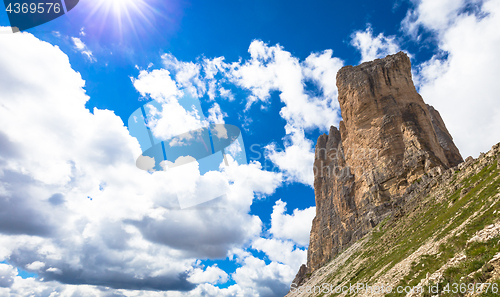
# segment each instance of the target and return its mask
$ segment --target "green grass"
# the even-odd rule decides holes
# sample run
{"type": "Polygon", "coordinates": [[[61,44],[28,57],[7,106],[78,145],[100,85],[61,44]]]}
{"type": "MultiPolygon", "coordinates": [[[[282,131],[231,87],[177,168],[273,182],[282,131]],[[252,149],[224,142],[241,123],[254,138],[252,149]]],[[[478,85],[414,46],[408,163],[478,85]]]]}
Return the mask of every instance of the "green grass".
{"type": "MultiPolygon", "coordinates": [[[[477,186],[466,195],[460,199],[460,189],[456,190],[449,199],[453,204],[445,210],[437,203],[427,214],[424,219],[430,214],[437,214],[433,222],[425,223],[422,229],[426,232],[437,234],[437,239],[443,238],[460,225],[474,213],[482,209],[483,213],[469,222],[460,235],[451,237],[439,247],[440,255],[423,255],[418,263],[413,264],[410,271],[402,280],[399,285],[405,285],[416,286],[428,273],[431,274],[441,267],[454,256],[465,249],[467,260],[459,267],[451,267],[444,272],[445,282],[438,285],[442,287],[448,283],[459,283],[461,277],[482,268],[488,260],[492,258],[495,253],[499,251],[498,246],[491,246],[499,240],[497,239],[487,243],[472,243],[466,250],[466,242],[479,230],[492,223],[495,219],[494,210],[499,210],[498,206],[489,208],[491,198],[498,193],[498,183],[493,181],[499,177],[495,162],[477,174],[464,181],[465,186],[478,182],[477,186]],[[439,225],[445,226],[449,222],[447,227],[439,228],[439,225]]],[[[405,294],[390,293],[387,297],[402,296],[405,294]]]]}
{"type": "MultiPolygon", "coordinates": [[[[444,281],[438,284],[441,289],[448,283],[459,282],[483,282],[491,277],[490,273],[492,267],[487,262],[492,258],[494,254],[500,251],[499,238],[492,239],[483,243],[471,243],[467,245],[467,240],[484,227],[495,222],[499,215],[492,212],[500,210],[500,203],[493,205],[492,197],[498,193],[499,179],[499,169],[496,161],[490,165],[484,168],[478,173],[470,176],[460,181],[460,186],[453,192],[446,188],[447,199],[436,201],[432,195],[416,198],[415,208],[397,219],[388,216],[378,224],[367,237],[362,247],[348,258],[342,266],[326,276],[320,283],[338,284],[363,282],[372,285],[376,280],[372,277],[379,271],[383,274],[410,255],[429,240],[438,240],[448,237],[439,247],[439,253],[435,255],[423,255],[412,264],[409,273],[405,275],[398,285],[409,286],[416,286],[428,273],[432,274],[460,252],[464,252],[467,257],[459,266],[447,268],[444,272],[444,281]],[[451,232],[467,220],[470,219],[459,235],[449,236],[451,232]],[[464,197],[460,197],[461,189],[475,185],[464,197]],[[354,261],[364,261],[362,265],[354,270],[354,261]],[[460,280],[463,276],[471,274],[470,279],[460,280]],[[346,271],[346,276],[341,280],[339,274],[346,271]],[[475,217],[471,218],[474,213],[480,214],[475,217]]],[[[447,185],[455,184],[460,177],[460,171],[456,171],[447,185]]],[[[386,297],[402,296],[407,294],[390,293],[386,297]]],[[[461,295],[451,295],[441,294],[441,296],[463,296],[461,295]]],[[[432,296],[427,291],[423,296],[432,296]]],[[[339,294],[331,294],[328,296],[336,296],[339,294]]],[[[331,261],[336,261],[338,255],[331,261]]],[[[494,296],[484,294],[480,296],[494,296]]]]}
{"type": "Polygon", "coordinates": [[[492,259],[493,256],[500,251],[500,245],[498,244],[499,238],[497,237],[485,242],[472,242],[465,250],[466,259],[457,266],[447,268],[444,272],[443,275],[444,280],[438,284],[440,289],[440,296],[465,296],[465,294],[459,292],[455,293],[451,292],[444,292],[443,288],[452,286],[454,284],[464,284],[468,285],[472,283],[485,283],[491,276],[491,271],[493,270],[493,266],[487,262],[492,259]],[[472,273],[471,277],[467,276],[472,273]]]}

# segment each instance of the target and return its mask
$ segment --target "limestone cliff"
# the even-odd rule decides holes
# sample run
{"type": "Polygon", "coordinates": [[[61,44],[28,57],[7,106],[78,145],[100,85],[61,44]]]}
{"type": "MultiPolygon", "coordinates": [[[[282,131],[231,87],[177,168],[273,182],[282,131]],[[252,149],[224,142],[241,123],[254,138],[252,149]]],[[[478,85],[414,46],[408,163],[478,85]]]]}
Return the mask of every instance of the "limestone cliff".
{"type": "MultiPolygon", "coordinates": [[[[307,272],[312,273],[330,260],[337,254],[361,238],[403,203],[403,196],[410,185],[425,175],[439,173],[450,167],[455,166],[463,160],[438,112],[432,107],[425,104],[422,98],[417,92],[412,81],[410,60],[406,54],[401,52],[382,59],[364,63],[358,66],[345,66],[337,74],[338,97],[343,120],[339,125],[339,129],[332,126],[328,135],[321,135],[316,143],[314,184],[316,207],[316,216],[313,221],[308,252],[307,272]]],[[[300,276],[295,282],[301,282],[300,276]]]]}
{"type": "Polygon", "coordinates": [[[427,105],[428,110],[429,110],[433,126],[436,132],[439,142],[443,149],[446,157],[450,165],[451,166],[455,166],[459,164],[463,161],[462,157],[458,149],[453,142],[452,136],[448,131],[438,111],[431,106],[427,105]]]}

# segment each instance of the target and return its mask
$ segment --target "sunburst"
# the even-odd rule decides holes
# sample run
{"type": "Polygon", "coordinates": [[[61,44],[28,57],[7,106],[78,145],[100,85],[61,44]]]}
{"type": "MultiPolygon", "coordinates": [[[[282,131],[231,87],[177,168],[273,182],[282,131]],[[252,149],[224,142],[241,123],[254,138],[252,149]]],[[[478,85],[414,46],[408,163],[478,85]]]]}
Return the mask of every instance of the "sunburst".
{"type": "Polygon", "coordinates": [[[86,19],[86,22],[99,22],[101,34],[107,28],[117,29],[120,36],[123,37],[124,33],[124,27],[131,29],[134,35],[139,38],[137,30],[140,27],[147,27],[148,31],[156,29],[150,19],[158,16],[162,17],[154,7],[148,3],[148,0],[98,0],[92,2],[93,7],[92,7],[86,19]]]}

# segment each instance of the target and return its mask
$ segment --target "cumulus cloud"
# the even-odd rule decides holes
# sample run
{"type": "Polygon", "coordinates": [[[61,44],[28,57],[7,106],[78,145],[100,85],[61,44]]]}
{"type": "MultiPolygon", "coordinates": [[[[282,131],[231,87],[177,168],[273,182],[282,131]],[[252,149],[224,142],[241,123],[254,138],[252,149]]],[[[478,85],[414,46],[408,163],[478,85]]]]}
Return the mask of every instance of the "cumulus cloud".
{"type": "Polygon", "coordinates": [[[15,276],[12,284],[17,286],[16,292],[25,292],[30,285],[47,295],[54,291],[106,296],[132,289],[151,289],[143,296],[158,296],[154,290],[177,290],[174,296],[273,296],[285,294],[299,266],[305,262],[310,225],[315,209],[310,208],[286,214],[286,202],[278,201],[273,210],[270,230],[263,232],[261,219],[248,213],[254,198],[273,194],[284,180],[313,185],[314,143],[305,136],[308,130],[326,130],[340,120],[335,81],[336,73],[344,63],[329,50],[313,53],[302,62],[279,46],[269,46],[259,41],[252,42],[249,49],[251,59],[228,64],[222,58],[204,59],[199,62],[183,62],[168,54],[162,56],[164,69],[144,70],[130,80],[143,97],[154,99],[145,106],[154,119],[148,124],[157,138],[164,139],[212,123],[224,123],[225,114],[215,98],[234,100],[229,84],[248,90],[247,107],[257,104],[265,107],[274,91],[285,105],[279,113],[286,121],[285,151],[280,151],[274,142],[267,146],[267,157],[281,169],[280,173],[264,171],[259,161],[239,166],[234,157],[243,151],[239,141],[227,148],[227,166],[202,174],[196,161],[161,172],[147,173],[135,168],[135,159],[141,152],[139,145],[112,111],[94,109],[92,113],[85,109],[84,81],[70,66],[67,57],[56,48],[23,32],[17,41],[1,47],[12,57],[17,54],[33,58],[22,68],[14,60],[0,59],[2,100],[0,126],[0,211],[14,215],[0,217],[0,260],[37,274],[41,278],[28,280],[15,276]],[[196,258],[223,259],[230,254],[242,266],[229,276],[217,266],[203,267],[196,258]],[[205,118],[200,107],[185,103],[182,98],[197,99],[207,94],[212,103],[205,118]],[[195,201],[204,194],[221,191],[225,194],[214,200],[188,208],[182,206],[183,202],[195,201]],[[239,248],[246,245],[267,255],[270,264],[239,248]],[[237,283],[223,289],[214,286],[231,278],[237,283]],[[45,59],[36,59],[37,55],[44,55],[45,59]],[[27,76],[21,68],[30,70],[27,76]],[[22,47],[26,52],[15,52],[22,47]]]}
{"type": "Polygon", "coordinates": [[[168,140],[174,136],[202,128],[208,125],[200,111],[194,106],[186,107],[182,106],[176,99],[167,103],[162,104],[161,109],[151,104],[146,105],[149,109],[148,113],[149,119],[148,126],[151,130],[154,136],[162,140],[168,140]]]}
{"type": "Polygon", "coordinates": [[[310,228],[315,212],[314,207],[302,210],[294,210],[292,215],[285,214],[286,208],[286,203],[279,200],[273,208],[273,212],[271,216],[271,223],[272,227],[267,232],[268,237],[259,237],[254,239],[251,244],[252,249],[264,253],[269,261],[269,263],[252,255],[250,252],[239,249],[232,249],[232,256],[242,265],[231,276],[237,283],[242,292],[249,296],[282,296],[286,294],[294,277],[300,266],[307,262],[307,251],[304,247],[308,245],[308,239],[310,228]]]}
{"type": "Polygon", "coordinates": [[[365,31],[358,31],[354,32],[351,36],[351,44],[359,50],[361,54],[361,58],[360,63],[373,60],[378,58],[382,58],[388,55],[392,54],[397,53],[400,49],[395,36],[386,36],[382,33],[380,33],[376,36],[374,36],[372,27],[368,25],[365,31]]]}
{"type": "Polygon", "coordinates": [[[17,275],[17,269],[7,264],[4,264],[0,263],[0,288],[2,287],[7,288],[11,286],[14,282],[14,279],[17,275]]]}
{"type": "Polygon", "coordinates": [[[183,93],[178,87],[175,81],[171,78],[170,71],[163,69],[156,69],[149,72],[145,70],[141,70],[139,76],[136,78],[131,78],[134,86],[140,93],[143,97],[149,96],[160,103],[172,101],[183,95],[183,93]]]}
{"type": "Polygon", "coordinates": [[[312,54],[306,62],[302,63],[279,45],[269,46],[261,41],[253,41],[248,49],[252,59],[231,70],[231,81],[243,88],[250,90],[252,94],[248,99],[247,108],[257,101],[267,102],[271,95],[271,91],[280,91],[279,97],[285,105],[279,113],[287,122],[289,126],[306,129],[312,129],[316,128],[327,129],[338,119],[337,110],[337,104],[332,96],[314,96],[309,94],[305,87],[305,80],[312,78],[312,83],[317,83],[319,88],[329,91],[328,95],[332,95],[332,89],[336,89],[331,73],[337,71],[342,65],[342,61],[336,58],[331,57],[333,51],[327,51],[321,54],[312,54]],[[334,67],[325,72],[326,67],[334,67]],[[325,74],[329,79],[323,79],[325,74]],[[318,59],[324,63],[319,63],[318,59]]]}
{"type": "Polygon", "coordinates": [[[278,45],[269,46],[261,41],[253,41],[249,48],[251,59],[237,65],[233,64],[228,72],[229,79],[238,86],[251,92],[247,100],[247,109],[257,102],[267,104],[272,92],[277,90],[284,106],[280,111],[281,117],[286,120],[286,126],[285,147],[284,151],[278,150],[276,143],[266,146],[268,158],[282,171],[286,174],[288,181],[299,182],[312,185],[312,163],[314,157],[312,141],[305,138],[305,131],[314,129],[327,130],[331,125],[338,124],[340,119],[337,98],[336,73],[343,65],[342,60],[332,57],[333,51],[329,50],[319,53],[313,53],[302,62],[278,45]],[[307,83],[313,86],[318,93],[307,88],[307,83]]]}
{"type": "Polygon", "coordinates": [[[309,243],[309,234],[312,225],[312,221],[315,216],[316,208],[312,207],[303,210],[295,209],[291,215],[285,213],[286,211],[286,202],[278,200],[273,207],[273,212],[271,216],[271,227],[269,231],[274,237],[282,239],[289,239],[302,246],[307,246],[309,243]]]}
{"type": "MultiPolygon", "coordinates": [[[[258,162],[240,166],[228,155],[229,167],[201,174],[196,162],[172,170],[150,173],[135,168],[135,158],[142,153],[137,140],[130,136],[122,121],[112,111],[95,109],[91,112],[84,107],[88,99],[83,88],[85,84],[80,75],[71,68],[68,58],[57,48],[25,32],[0,39],[3,54],[0,59],[0,260],[9,262],[1,266],[2,283],[9,294],[49,296],[53,292],[100,296],[119,294],[125,290],[165,290],[190,291],[185,295],[214,291],[213,296],[231,295],[243,289],[238,286],[220,290],[212,285],[198,282],[223,282],[227,277],[216,267],[201,269],[195,259],[211,257],[225,258],[229,251],[258,237],[262,230],[262,223],[258,217],[248,213],[255,197],[272,194],[282,181],[282,174],[264,171],[258,162]],[[227,190],[225,196],[198,207],[180,210],[179,198],[206,193],[222,187],[227,190]],[[38,274],[39,278],[21,279],[8,267],[17,267],[38,274]]],[[[134,84],[141,93],[164,100],[177,100],[177,83],[166,86],[155,81],[171,82],[170,74],[164,71],[140,72],[134,84]]]]}
{"type": "MultiPolygon", "coordinates": [[[[148,126],[156,138],[162,140],[170,140],[173,136],[178,136],[182,138],[193,138],[188,132],[208,126],[208,122],[205,120],[197,99],[184,96],[184,91],[181,90],[182,84],[172,79],[171,74],[167,69],[156,69],[149,72],[142,70],[137,78],[131,78],[135,88],[140,92],[142,96],[154,99],[157,104],[151,103],[147,103],[145,111],[148,117],[148,126]],[[184,133],[188,133],[181,136],[180,135],[184,133]]],[[[178,139],[179,145],[182,141],[178,139]]]]}
{"type": "Polygon", "coordinates": [[[320,53],[313,53],[308,56],[302,64],[304,77],[307,79],[312,80],[319,89],[323,92],[323,96],[329,100],[332,107],[338,111],[339,107],[337,97],[338,94],[336,84],[336,75],[338,71],[343,65],[343,61],[338,58],[332,58],[333,54],[333,50],[326,50],[320,53]]]}
{"type": "MultiPolygon", "coordinates": [[[[37,271],[46,281],[55,280],[65,283],[105,284],[110,281],[114,287],[141,288],[172,288],[187,289],[193,287],[182,276],[190,261],[181,261],[177,264],[161,265],[175,259],[167,247],[158,247],[165,255],[156,259],[141,258],[149,254],[147,246],[135,247],[127,241],[134,239],[135,244],[145,242],[139,233],[118,222],[126,218],[143,217],[152,205],[152,200],[137,198],[148,191],[144,186],[156,187],[140,172],[133,171],[134,155],[138,155],[140,150],[135,139],[131,138],[120,119],[111,112],[95,109],[93,115],[84,106],[88,99],[82,88],[84,83],[79,74],[71,69],[67,57],[55,47],[40,41],[29,34],[23,33],[15,37],[2,39],[2,49],[11,53],[11,57],[24,56],[22,67],[10,59],[2,59],[2,90],[1,125],[3,134],[18,155],[4,159],[3,173],[1,178],[10,194],[0,198],[2,216],[0,241],[7,250],[5,258],[18,267],[32,267],[35,261],[45,262],[47,269],[37,271]],[[111,226],[116,226],[114,236],[123,234],[121,242],[105,235],[111,226]],[[152,278],[145,277],[161,267],[165,271],[152,278]],[[53,198],[56,193],[60,194],[57,204],[53,198]],[[105,273],[109,269],[116,270],[116,273],[105,273]],[[117,257],[124,257],[125,261],[117,261],[117,257]],[[22,93],[16,92],[19,88],[23,89],[22,93]],[[103,182],[108,185],[102,190],[103,182]]],[[[154,194],[149,194],[150,199],[154,199],[154,194]]]]}
{"type": "MultiPolygon", "coordinates": [[[[173,131],[182,127],[186,130],[195,129],[206,124],[201,114],[177,104],[177,100],[184,95],[183,90],[187,90],[190,95],[197,97],[207,94],[212,102],[217,97],[234,101],[234,95],[226,85],[230,84],[249,91],[250,95],[246,100],[246,110],[259,101],[265,109],[272,92],[279,91],[279,96],[284,105],[279,114],[287,121],[284,151],[279,151],[275,142],[267,146],[267,157],[285,174],[288,181],[312,185],[313,178],[312,161],[314,157],[313,142],[305,138],[305,131],[317,129],[325,131],[340,121],[340,113],[337,98],[336,73],[343,65],[343,61],[333,56],[332,49],[310,54],[304,61],[300,61],[278,45],[270,46],[257,39],[249,45],[250,60],[226,63],[223,57],[208,59],[204,58],[201,62],[184,62],[169,54],[164,54],[162,58],[165,69],[146,71],[142,70],[137,79],[132,79],[135,87],[143,96],[147,96],[163,104],[163,112],[157,112],[152,108],[153,113],[158,116],[158,120],[151,121],[150,126],[155,136],[164,139],[174,135],[173,131]],[[165,114],[166,109],[170,114],[165,114]]],[[[223,123],[224,114],[216,101],[208,111],[208,123],[223,123]]],[[[225,131],[219,131],[223,137],[225,131]]]]}
{"type": "Polygon", "coordinates": [[[313,168],[314,158],[314,143],[305,137],[305,132],[301,129],[292,129],[295,130],[284,138],[284,150],[280,150],[274,142],[266,146],[266,156],[285,173],[287,181],[303,183],[312,187],[314,180],[313,168]]]}
{"type": "Polygon", "coordinates": [[[289,291],[290,287],[289,285],[295,276],[296,271],[289,266],[273,261],[269,264],[266,265],[265,261],[255,257],[247,253],[238,253],[238,256],[243,265],[232,274],[232,277],[244,291],[245,295],[252,296],[270,297],[275,296],[284,296],[289,291]]]}
{"type": "Polygon", "coordinates": [[[228,276],[226,272],[225,272],[215,265],[208,267],[204,270],[198,267],[193,269],[188,278],[188,281],[199,284],[204,283],[209,283],[214,284],[227,282],[228,276]]]}
{"type": "Polygon", "coordinates": [[[36,261],[27,265],[26,264],[26,269],[34,271],[37,271],[45,267],[45,263],[44,263],[40,261],[36,261]]]}
{"type": "Polygon", "coordinates": [[[227,89],[226,90],[223,86],[219,86],[219,88],[218,90],[221,97],[230,101],[234,101],[234,95],[231,90],[227,89]]]}
{"type": "Polygon", "coordinates": [[[289,267],[294,271],[298,271],[299,267],[307,261],[307,251],[304,249],[297,248],[293,242],[288,240],[281,240],[274,238],[260,238],[252,242],[252,248],[256,250],[264,252],[269,258],[272,261],[284,264],[289,267]]]}
{"type": "Polygon", "coordinates": [[[497,29],[500,25],[500,4],[496,1],[475,1],[471,0],[455,1],[434,1],[422,0],[414,3],[414,8],[410,10],[403,24],[407,33],[419,39],[418,30],[425,30],[432,33],[437,42],[437,52],[430,60],[423,63],[417,67],[417,78],[419,90],[425,101],[438,109],[463,156],[476,156],[481,152],[489,150],[491,146],[500,140],[500,104],[498,98],[500,91],[500,86],[498,82],[500,75],[497,70],[500,66],[498,55],[500,48],[500,35],[497,29]]]}
{"type": "Polygon", "coordinates": [[[223,112],[222,112],[219,104],[215,103],[213,105],[208,111],[209,114],[208,119],[211,123],[220,124],[224,124],[224,117],[228,115],[223,112]]]}
{"type": "Polygon", "coordinates": [[[428,1],[419,1],[413,0],[414,9],[410,9],[402,23],[404,30],[416,37],[418,37],[418,31],[420,26],[423,26],[432,31],[437,32],[445,30],[454,23],[458,14],[469,4],[478,5],[483,1],[475,0],[460,0],[456,1],[450,0],[428,1]]]}

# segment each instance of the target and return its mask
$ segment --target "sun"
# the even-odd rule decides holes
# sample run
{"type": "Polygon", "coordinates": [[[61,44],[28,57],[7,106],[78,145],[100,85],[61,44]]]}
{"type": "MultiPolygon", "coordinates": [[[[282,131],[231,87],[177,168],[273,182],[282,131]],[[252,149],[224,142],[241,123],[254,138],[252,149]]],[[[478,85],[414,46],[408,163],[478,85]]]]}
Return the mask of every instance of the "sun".
{"type": "Polygon", "coordinates": [[[107,5],[111,7],[112,12],[119,15],[124,12],[128,14],[129,10],[136,11],[140,11],[140,10],[145,3],[144,1],[140,0],[99,0],[102,2],[107,3],[107,5]]]}
{"type": "Polygon", "coordinates": [[[137,32],[139,28],[148,27],[150,31],[154,27],[151,22],[158,14],[157,10],[148,3],[155,0],[98,0],[96,1],[92,1],[92,7],[86,19],[86,21],[99,23],[101,32],[104,31],[115,30],[122,38],[125,33],[131,33],[139,37],[137,32]]]}

